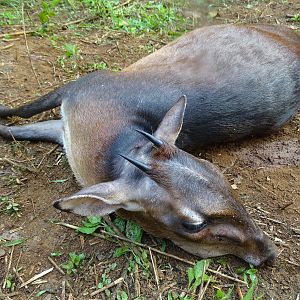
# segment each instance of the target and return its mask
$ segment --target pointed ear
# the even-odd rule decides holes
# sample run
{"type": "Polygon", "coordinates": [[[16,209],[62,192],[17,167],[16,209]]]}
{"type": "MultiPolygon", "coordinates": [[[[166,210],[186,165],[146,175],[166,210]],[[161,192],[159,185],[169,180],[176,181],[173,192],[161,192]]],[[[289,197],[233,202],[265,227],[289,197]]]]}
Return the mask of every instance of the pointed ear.
{"type": "Polygon", "coordinates": [[[82,216],[97,215],[101,216],[109,214],[121,208],[128,210],[143,210],[136,202],[130,204],[130,190],[123,181],[119,181],[115,181],[97,184],[83,189],[80,191],[70,196],[58,200],[53,203],[54,207],[63,211],[71,212],[82,216]]]}
{"type": "Polygon", "coordinates": [[[177,101],[166,114],[157,129],[154,134],[154,136],[167,142],[170,144],[175,144],[182,127],[185,109],[186,107],[187,99],[185,95],[181,97],[180,97],[178,101],[177,101]]]}

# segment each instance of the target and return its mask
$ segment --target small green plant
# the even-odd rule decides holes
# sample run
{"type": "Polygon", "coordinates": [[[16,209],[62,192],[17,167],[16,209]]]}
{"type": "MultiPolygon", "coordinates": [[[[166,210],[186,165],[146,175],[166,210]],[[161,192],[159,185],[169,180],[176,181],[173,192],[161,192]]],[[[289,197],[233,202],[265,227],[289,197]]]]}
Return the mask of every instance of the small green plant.
{"type": "Polygon", "coordinates": [[[69,59],[72,58],[70,59],[75,59],[79,56],[80,50],[78,46],[73,44],[66,43],[63,47],[64,47],[65,51],[65,57],[69,59]]]}
{"type": "Polygon", "coordinates": [[[190,296],[186,295],[182,296],[180,295],[175,291],[169,291],[167,296],[167,300],[193,300],[190,296]]]}
{"type": "MultiPolygon", "coordinates": [[[[243,276],[244,281],[248,283],[247,284],[249,288],[246,294],[244,295],[243,300],[251,300],[255,297],[255,293],[258,283],[258,279],[256,275],[257,271],[251,264],[249,269],[243,268],[239,268],[234,271],[238,274],[242,274],[243,276]]],[[[255,299],[261,299],[262,295],[259,296],[255,298],[255,299]]]]}
{"type": "Polygon", "coordinates": [[[40,20],[44,29],[46,28],[49,22],[50,18],[56,15],[55,9],[59,3],[61,1],[59,0],[52,0],[50,1],[43,1],[41,2],[42,10],[39,15],[40,20]]]}
{"type": "Polygon", "coordinates": [[[143,231],[141,227],[133,221],[129,220],[126,223],[125,233],[126,237],[136,242],[141,243],[142,238],[143,234],[143,231]]]}
{"type": "Polygon", "coordinates": [[[126,292],[124,291],[118,291],[117,294],[117,300],[128,300],[128,296],[126,292]]]}
{"type": "MultiPolygon", "coordinates": [[[[98,284],[98,289],[100,289],[106,286],[107,285],[109,285],[112,281],[108,274],[116,269],[117,265],[116,263],[112,263],[107,267],[101,275],[101,278],[99,283],[98,284]]],[[[111,294],[108,288],[107,290],[106,288],[105,293],[107,297],[110,297],[111,294]]]]}
{"type": "Polygon", "coordinates": [[[295,22],[300,22],[300,14],[296,14],[290,19],[295,22]]]}
{"type": "Polygon", "coordinates": [[[190,291],[194,291],[200,286],[202,282],[206,282],[209,280],[209,276],[206,274],[205,273],[209,265],[210,261],[211,260],[201,260],[197,262],[194,267],[188,268],[187,272],[188,278],[188,287],[190,291]]]}
{"type": "Polygon", "coordinates": [[[96,216],[89,216],[84,220],[82,221],[83,225],[84,226],[79,227],[78,231],[82,233],[89,234],[91,234],[95,232],[98,228],[102,226],[103,222],[103,221],[102,217],[96,216]]]}
{"type": "Polygon", "coordinates": [[[69,255],[69,259],[67,263],[62,266],[66,271],[68,275],[74,274],[76,273],[78,268],[82,263],[85,258],[85,254],[83,253],[77,255],[75,252],[70,252],[69,255]]]}
{"type": "Polygon", "coordinates": [[[102,61],[98,63],[89,64],[87,68],[90,71],[103,70],[108,69],[108,68],[107,64],[103,61],[102,61]]]}
{"type": "Polygon", "coordinates": [[[15,279],[12,275],[8,275],[6,279],[5,280],[4,284],[4,288],[7,289],[11,292],[13,292],[15,289],[15,279]]]}
{"type": "Polygon", "coordinates": [[[63,46],[65,52],[64,55],[59,57],[58,60],[59,65],[64,69],[66,69],[69,67],[73,70],[75,70],[77,67],[77,61],[82,58],[81,57],[80,54],[80,50],[78,46],[73,44],[67,43],[66,42],[63,46]]]}
{"type": "Polygon", "coordinates": [[[17,215],[19,218],[21,215],[20,206],[18,203],[14,202],[14,199],[7,196],[0,196],[0,211],[3,211],[11,215],[17,215]]]}
{"type": "Polygon", "coordinates": [[[221,288],[217,289],[216,294],[216,299],[219,300],[230,300],[232,297],[233,287],[229,289],[228,289],[227,293],[222,290],[221,288]]]}

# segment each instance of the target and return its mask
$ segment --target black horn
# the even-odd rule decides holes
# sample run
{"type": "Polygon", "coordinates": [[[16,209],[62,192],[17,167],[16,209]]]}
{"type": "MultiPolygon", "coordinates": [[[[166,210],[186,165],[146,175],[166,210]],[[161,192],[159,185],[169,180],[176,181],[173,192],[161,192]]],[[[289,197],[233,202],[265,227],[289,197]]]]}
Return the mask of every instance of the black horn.
{"type": "Polygon", "coordinates": [[[140,133],[144,136],[156,146],[159,147],[163,145],[163,141],[144,131],[139,129],[136,129],[136,131],[140,133]]]}
{"type": "Polygon", "coordinates": [[[151,169],[151,167],[146,164],[145,164],[134,159],[124,155],[120,154],[119,155],[131,163],[144,172],[148,173],[151,169]]]}

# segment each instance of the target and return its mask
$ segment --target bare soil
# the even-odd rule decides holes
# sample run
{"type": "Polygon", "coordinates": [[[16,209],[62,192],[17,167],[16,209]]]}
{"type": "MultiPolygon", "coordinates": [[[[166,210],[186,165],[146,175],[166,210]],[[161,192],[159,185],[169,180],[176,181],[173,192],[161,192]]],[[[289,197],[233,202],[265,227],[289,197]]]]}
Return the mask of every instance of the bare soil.
{"type": "MultiPolygon", "coordinates": [[[[54,200],[71,193],[79,189],[61,148],[48,143],[8,142],[0,139],[0,195],[8,195],[21,205],[21,217],[12,216],[0,211],[0,235],[8,240],[18,237],[26,240],[14,248],[0,247],[0,280],[1,286],[7,273],[17,276],[13,269],[17,269],[24,281],[53,266],[48,259],[52,252],[61,251],[64,255],[53,258],[59,265],[67,261],[69,251],[84,252],[87,256],[85,263],[76,276],[61,275],[56,269],[44,277],[46,281],[39,284],[17,289],[15,293],[5,291],[0,287],[0,299],[10,299],[1,292],[10,294],[11,299],[30,299],[40,290],[48,290],[47,296],[43,295],[42,299],[65,299],[62,293],[63,282],[67,282],[66,293],[69,299],[91,299],[89,295],[95,288],[103,272],[111,262],[117,261],[117,268],[108,274],[113,281],[122,276],[123,269],[128,266],[125,258],[116,259],[111,256],[117,246],[113,243],[87,236],[80,235],[73,230],[57,225],[52,221],[61,221],[72,224],[80,224],[82,218],[56,211],[51,204],[54,200]]],[[[299,299],[300,285],[300,113],[292,121],[278,132],[270,136],[249,139],[241,142],[203,150],[199,155],[213,162],[224,170],[227,178],[235,189],[236,196],[243,202],[254,219],[276,244],[280,253],[273,265],[261,267],[258,272],[259,282],[258,293],[264,294],[263,299],[299,299]]],[[[134,62],[147,54],[149,47],[159,48],[167,42],[165,37],[145,35],[138,37],[133,37],[123,33],[91,30],[78,37],[70,29],[62,33],[67,41],[78,44],[82,52],[77,62],[80,68],[70,72],[63,71],[56,59],[63,54],[61,49],[53,47],[47,38],[27,35],[28,43],[28,51],[22,35],[12,42],[12,46],[0,51],[0,91],[1,103],[11,106],[16,106],[29,101],[78,76],[87,72],[86,66],[96,61],[105,61],[110,67],[117,66],[122,68],[134,62]],[[36,73],[37,77],[33,74],[32,65],[36,73]]],[[[285,23],[295,29],[299,28],[299,23],[288,23],[284,15],[300,13],[300,5],[295,1],[256,1],[252,8],[245,8],[249,1],[236,1],[226,7],[218,5],[208,9],[201,7],[186,10],[186,15],[197,14],[196,25],[233,22],[248,22],[285,23]],[[212,18],[207,19],[208,12],[212,18]]],[[[166,288],[162,299],[166,299],[168,289],[176,289],[180,293],[187,288],[186,263],[155,254],[160,286],[166,288]]],[[[127,285],[117,286],[130,293],[132,299],[140,295],[150,299],[158,299],[157,288],[154,276],[144,277],[141,269],[126,278],[127,285]]],[[[246,266],[244,262],[233,257],[227,257],[228,264],[219,270],[232,276],[235,267],[246,266]]],[[[168,242],[166,247],[168,252],[192,261],[198,260],[168,242]]],[[[57,111],[51,111],[35,117],[34,120],[54,118],[59,116],[57,111]]],[[[217,277],[219,286],[229,286],[233,282],[217,277]]],[[[2,123],[25,123],[30,121],[12,118],[2,123]]],[[[214,299],[215,289],[211,287],[204,299],[214,299]]],[[[153,237],[146,236],[144,242],[155,246],[156,241],[153,237]]],[[[0,40],[0,49],[8,45],[6,41],[0,40]]],[[[104,294],[100,294],[93,299],[105,299],[104,294]]],[[[214,262],[210,267],[215,269],[220,265],[214,262]]],[[[21,279],[16,279],[18,287],[21,279]]],[[[236,291],[234,298],[239,299],[236,291]]],[[[246,291],[241,286],[242,294],[246,291]]],[[[110,290],[114,293],[115,287],[110,290]]]]}

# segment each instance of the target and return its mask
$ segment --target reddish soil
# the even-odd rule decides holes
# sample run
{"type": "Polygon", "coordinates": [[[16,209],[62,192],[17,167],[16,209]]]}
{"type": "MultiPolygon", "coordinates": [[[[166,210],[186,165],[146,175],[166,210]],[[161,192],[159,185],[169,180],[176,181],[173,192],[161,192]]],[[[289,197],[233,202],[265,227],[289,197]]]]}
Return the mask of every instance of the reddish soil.
{"type": "MultiPolygon", "coordinates": [[[[117,268],[108,274],[114,280],[119,279],[127,262],[124,258],[116,259],[112,258],[112,254],[116,247],[114,243],[80,235],[73,230],[54,224],[53,221],[61,221],[72,224],[80,224],[82,218],[56,211],[51,204],[54,200],[78,190],[77,185],[61,148],[48,143],[8,142],[0,139],[0,196],[8,195],[21,205],[21,217],[13,216],[0,212],[0,235],[6,239],[25,238],[24,242],[13,249],[0,246],[0,252],[5,251],[0,258],[0,280],[1,286],[10,263],[9,274],[16,276],[13,270],[19,268],[19,274],[26,280],[52,266],[48,259],[51,252],[61,251],[64,255],[53,259],[59,264],[66,262],[68,253],[72,251],[84,252],[88,258],[79,273],[73,277],[61,275],[56,269],[45,277],[46,282],[15,290],[16,294],[9,295],[13,299],[31,299],[38,291],[48,289],[49,294],[42,299],[62,299],[62,282],[67,281],[66,289],[67,295],[72,294],[73,299],[88,299],[103,271],[113,260],[118,262],[117,268]],[[68,179],[62,183],[52,182],[59,179],[68,179]]],[[[224,169],[227,179],[236,186],[235,194],[243,202],[254,219],[276,244],[280,254],[272,266],[265,266],[259,269],[259,292],[264,294],[264,299],[296,299],[300,292],[300,144],[300,113],[292,121],[277,133],[270,136],[251,139],[237,143],[204,150],[200,155],[224,169]]],[[[13,107],[28,102],[88,70],[83,67],[76,72],[64,72],[57,63],[57,58],[62,55],[62,51],[53,47],[48,39],[27,35],[31,60],[41,87],[39,85],[31,67],[23,36],[17,38],[11,47],[0,52],[0,102],[13,107]]],[[[109,34],[98,30],[85,33],[84,37],[68,36],[68,31],[64,33],[68,41],[78,44],[82,52],[82,58],[77,60],[80,66],[86,66],[96,61],[104,61],[110,66],[117,65],[120,69],[146,55],[150,45],[156,48],[163,46],[165,39],[158,37],[143,36],[138,38],[131,37],[123,33],[109,34]]],[[[226,8],[214,7],[218,14],[211,13],[214,18],[208,21],[200,17],[200,23],[252,22],[286,23],[285,17],[287,13],[299,13],[299,4],[290,0],[287,4],[272,2],[257,4],[252,10],[244,8],[248,1],[241,1],[226,8]]],[[[179,293],[187,287],[186,271],[187,265],[166,257],[156,255],[161,286],[166,288],[175,282],[179,293]]],[[[157,289],[154,276],[148,278],[141,276],[137,279],[140,271],[127,278],[128,289],[133,298],[138,295],[137,281],[141,285],[141,295],[150,299],[157,299],[157,289]]],[[[221,271],[230,275],[235,267],[247,265],[234,257],[228,257],[229,266],[222,267],[221,271]]],[[[166,251],[193,261],[197,260],[168,242],[166,251]]],[[[33,119],[45,119],[57,117],[57,110],[43,114],[33,119]]],[[[8,120],[10,124],[28,122],[15,118],[8,120]]],[[[206,299],[214,299],[215,290],[211,288],[206,299]]],[[[231,281],[221,280],[220,285],[229,286],[231,281]]],[[[146,236],[146,243],[154,244],[154,239],[146,236]]],[[[9,299],[2,295],[1,291],[7,293],[0,286],[0,299],[9,299]]],[[[9,43],[0,40],[0,49],[9,43]]],[[[216,269],[218,265],[213,263],[210,267],[216,269]]],[[[299,24],[287,23],[296,28],[299,24]]]]}

